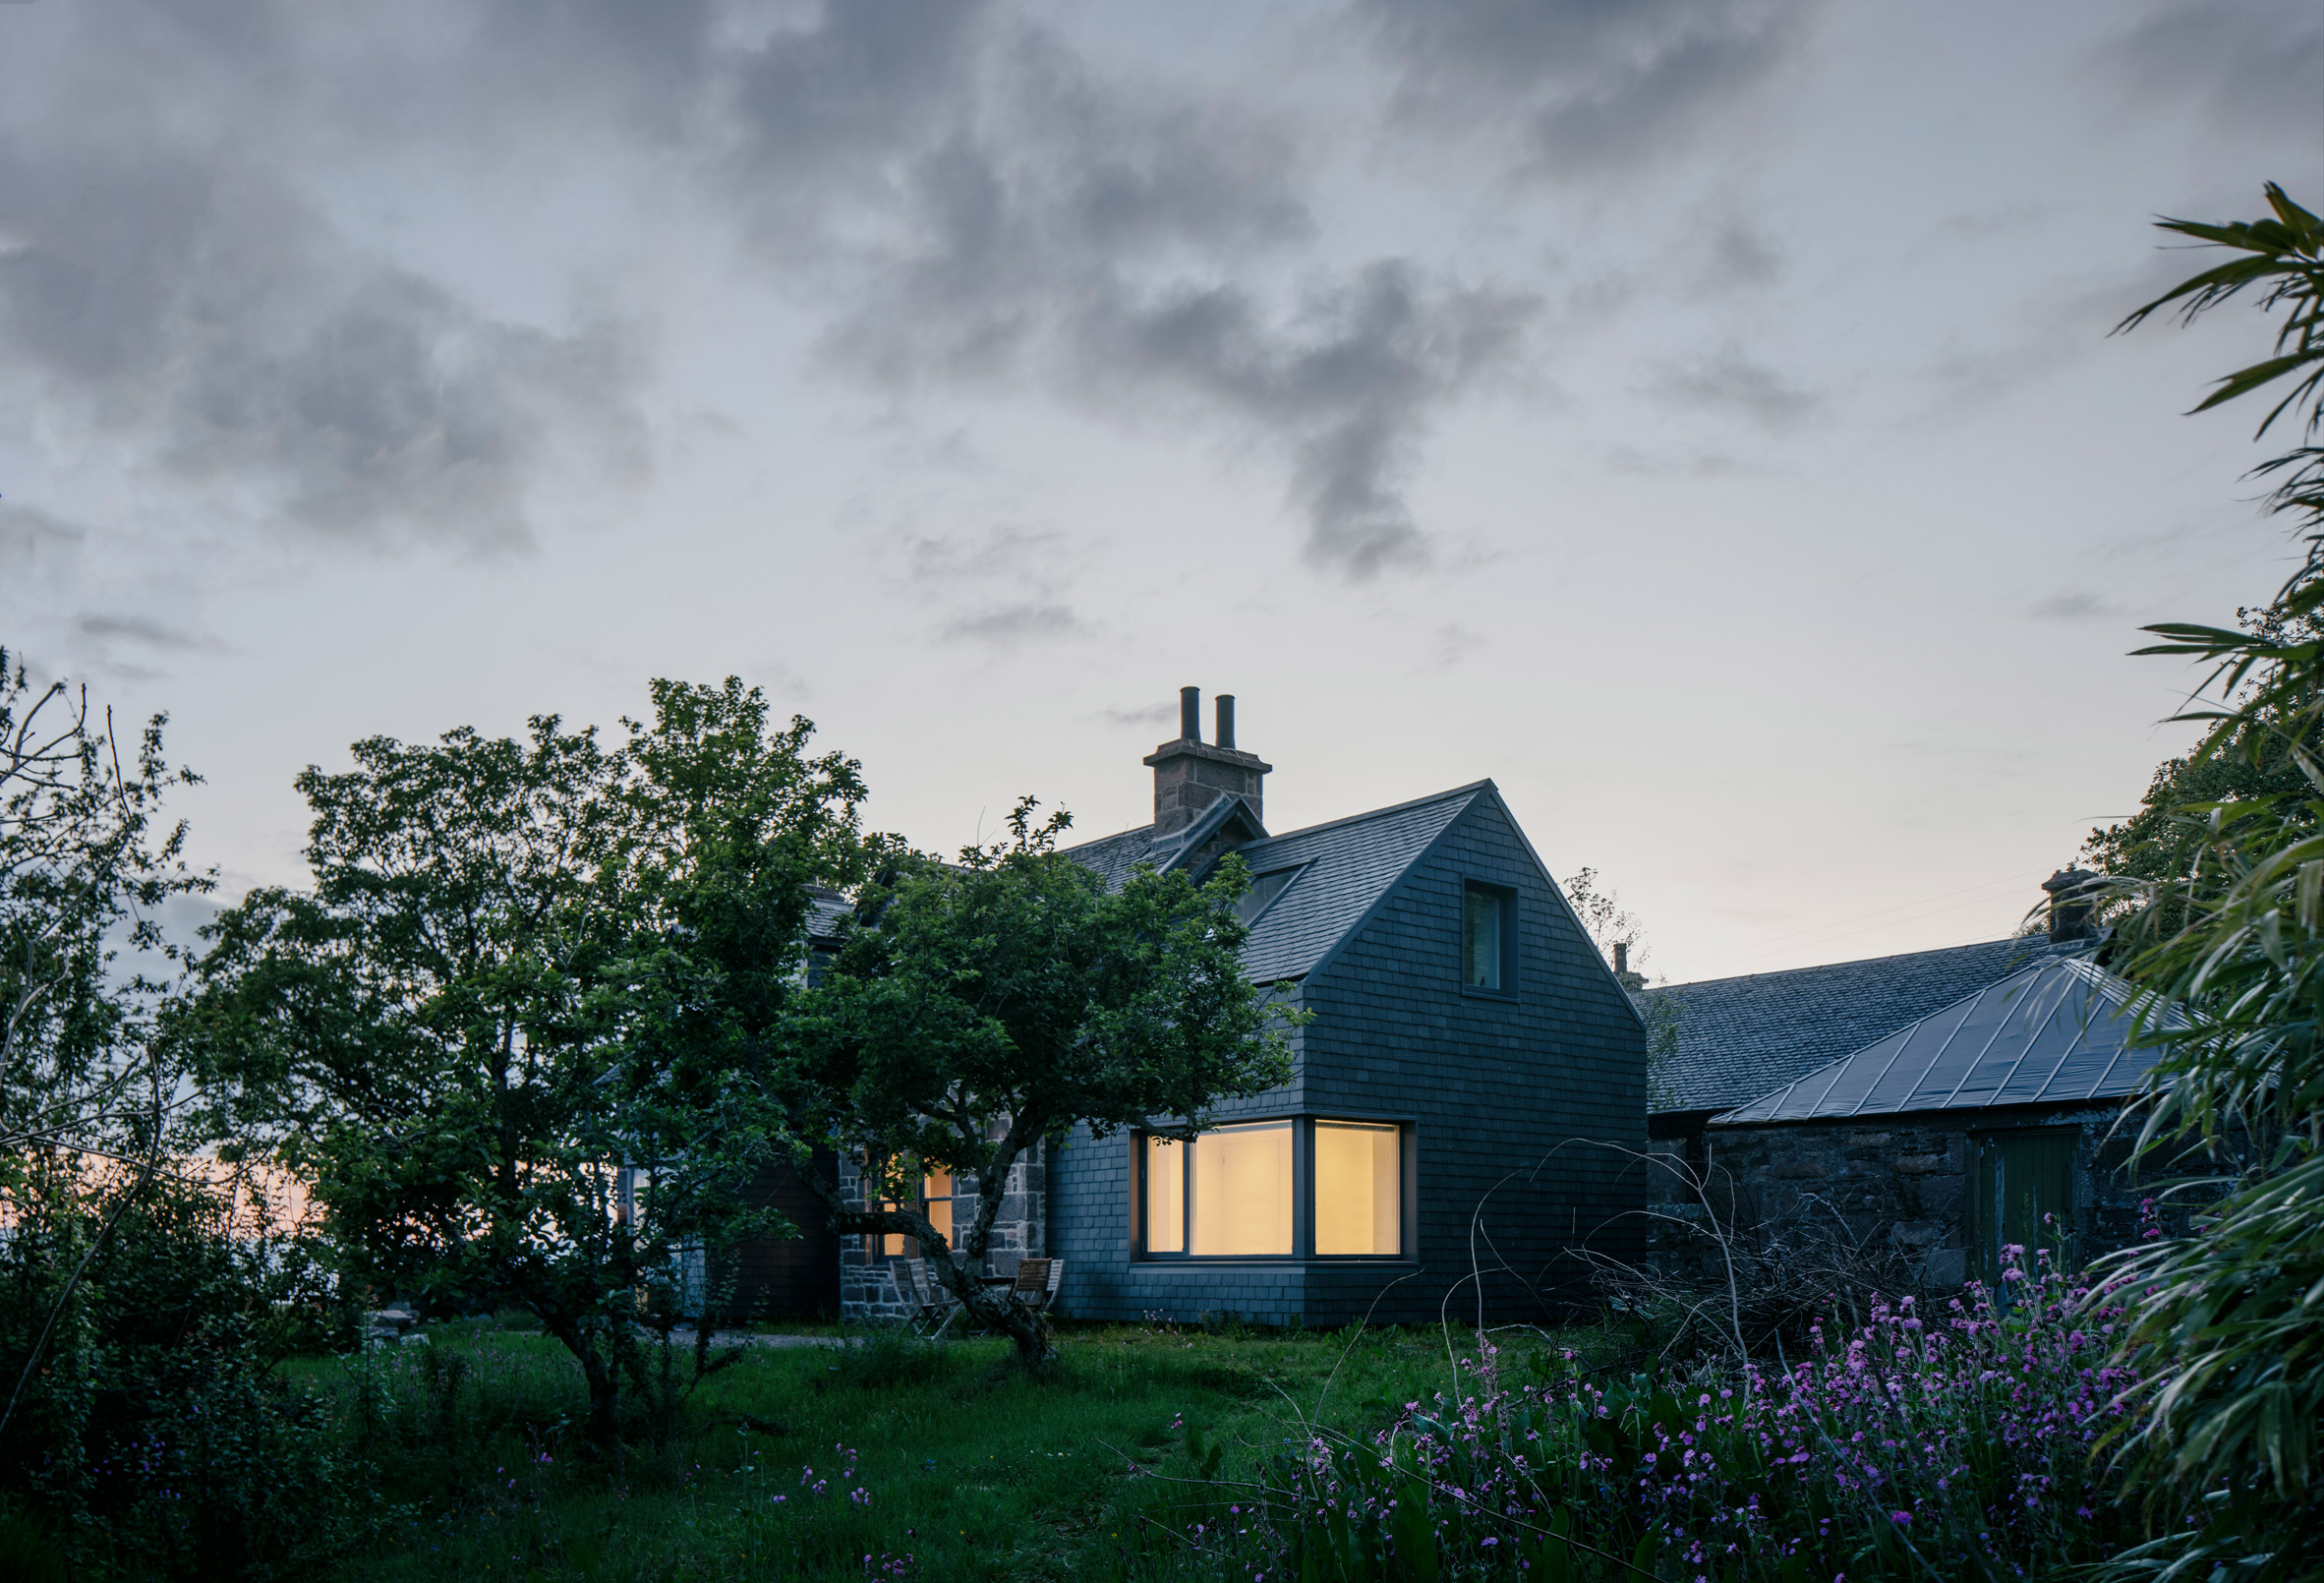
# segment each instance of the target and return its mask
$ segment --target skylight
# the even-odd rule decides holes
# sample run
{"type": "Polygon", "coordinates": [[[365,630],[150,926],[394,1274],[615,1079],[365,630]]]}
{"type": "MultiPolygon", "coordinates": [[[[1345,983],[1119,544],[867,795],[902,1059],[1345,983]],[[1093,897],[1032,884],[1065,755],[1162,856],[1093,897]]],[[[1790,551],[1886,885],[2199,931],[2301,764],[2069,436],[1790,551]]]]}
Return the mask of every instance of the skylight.
{"type": "Polygon", "coordinates": [[[1297,865],[1257,875],[1236,905],[1237,915],[1247,924],[1250,923],[1286,889],[1301,870],[1297,865]]]}

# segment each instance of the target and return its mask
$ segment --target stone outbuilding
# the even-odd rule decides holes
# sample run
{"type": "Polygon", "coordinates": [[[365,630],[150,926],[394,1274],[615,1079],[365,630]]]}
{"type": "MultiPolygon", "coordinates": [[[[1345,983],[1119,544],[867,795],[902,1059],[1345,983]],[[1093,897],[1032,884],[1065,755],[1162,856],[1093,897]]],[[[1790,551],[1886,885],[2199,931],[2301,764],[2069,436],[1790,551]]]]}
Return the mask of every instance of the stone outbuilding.
{"type": "Polygon", "coordinates": [[[2066,1265],[2137,1239],[2141,1190],[2126,1171],[2131,1140],[2121,1126],[2122,1101],[2136,1090],[2161,1050],[2133,1040],[2141,1016],[2162,1029],[2183,1025],[2178,1017],[2091,960],[2085,948],[2051,952],[1996,982],[1709,1123],[1707,1156],[1737,1199],[1773,1223],[1793,1222],[1814,1206],[1922,1256],[1922,1280],[1935,1287],[1997,1278],[2004,1246],[2045,1247],[2066,1265]]]}

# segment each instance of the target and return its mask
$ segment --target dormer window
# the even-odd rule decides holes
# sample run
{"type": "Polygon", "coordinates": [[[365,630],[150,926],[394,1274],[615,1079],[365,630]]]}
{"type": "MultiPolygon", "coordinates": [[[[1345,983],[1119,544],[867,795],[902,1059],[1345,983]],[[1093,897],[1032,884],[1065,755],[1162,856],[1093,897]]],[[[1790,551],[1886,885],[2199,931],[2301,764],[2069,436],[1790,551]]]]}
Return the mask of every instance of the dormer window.
{"type": "Polygon", "coordinates": [[[1302,870],[1298,865],[1264,873],[1256,876],[1235,906],[1236,914],[1247,925],[1251,923],[1291,883],[1302,870]]]}

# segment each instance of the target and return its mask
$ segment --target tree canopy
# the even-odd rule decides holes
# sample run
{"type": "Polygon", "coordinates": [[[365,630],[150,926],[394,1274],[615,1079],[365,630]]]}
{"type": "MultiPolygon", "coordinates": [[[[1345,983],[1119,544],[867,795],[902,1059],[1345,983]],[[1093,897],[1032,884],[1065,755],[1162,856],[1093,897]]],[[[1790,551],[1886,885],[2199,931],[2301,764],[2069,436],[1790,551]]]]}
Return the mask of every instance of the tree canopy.
{"type": "Polygon", "coordinates": [[[1078,1123],[1099,1137],[1155,1120],[1187,1135],[1205,1127],[1217,1102],[1281,1085],[1290,1076],[1289,1031],[1298,1017],[1246,975],[1240,954],[1248,931],[1233,909],[1249,875],[1232,855],[1205,884],[1141,865],[1117,889],[1055,847],[1070,821],[1061,813],[1039,823],[1029,798],[1012,812],[1008,840],[964,849],[956,864],[899,853],[865,890],[842,950],[798,1008],[787,1102],[802,1165],[817,1148],[865,1164],[889,1204],[847,1202],[832,1178],[818,1181],[842,1232],[910,1235],[966,1307],[1014,1336],[1027,1365],[1046,1370],[1055,1350],[1036,1315],[987,1294],[977,1277],[1014,1167],[1039,1143],[1061,1144],[1078,1123]],[[918,1205],[918,1172],[931,1165],[976,1180],[977,1210],[954,1241],[918,1205]]]}
{"type": "Polygon", "coordinates": [[[218,1093],[223,1131],[277,1155],[311,1180],[349,1278],[449,1313],[509,1305],[529,1310],[577,1357],[590,1383],[593,1438],[611,1445],[621,1378],[648,1385],[631,1329],[641,1295],[666,1327],[687,1304],[686,1256],[780,1226],[745,1207],[741,1189],[781,1137],[770,1039],[800,960],[808,882],[847,876],[861,786],[851,761],[807,756],[807,723],[770,731],[762,695],[731,680],[721,689],[655,683],[656,717],[617,751],[539,716],[522,741],[456,729],[430,745],[367,738],[344,773],[309,769],[298,782],[312,808],[312,890],[258,889],[211,926],[199,997],[177,1027],[218,1093]]]}

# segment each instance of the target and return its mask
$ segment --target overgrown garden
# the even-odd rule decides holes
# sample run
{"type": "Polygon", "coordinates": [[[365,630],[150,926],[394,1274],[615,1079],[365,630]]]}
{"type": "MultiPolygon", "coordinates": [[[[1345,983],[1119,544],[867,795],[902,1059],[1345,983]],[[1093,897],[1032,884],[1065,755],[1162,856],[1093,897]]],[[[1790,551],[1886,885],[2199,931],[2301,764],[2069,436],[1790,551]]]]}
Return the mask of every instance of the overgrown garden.
{"type": "Polygon", "coordinates": [[[2080,1272],[2023,1254],[1997,1293],[1847,1293],[1761,1335],[1630,1312],[1557,1329],[1259,1335],[1153,1324],[1063,1331],[972,1279],[1011,1161],[1038,1139],[1181,1115],[1280,1081],[1283,1024],[1240,970],[1236,863],[1204,885],[1145,872],[1113,891],[1054,850],[1062,824],[1021,805],[1008,839],[942,862],[859,827],[860,774],[740,685],[654,684],[654,715],[615,745],[543,716],[521,741],[455,730],[430,745],[367,739],[347,772],[308,771],[310,884],[252,892],[189,941],[162,920],[211,887],[169,815],[162,720],[130,735],[77,692],[0,664],[0,1572],[42,1577],[1226,1577],[1301,1579],[2021,1577],[2090,1564],[2109,1576],[2254,1583],[2324,1577],[2316,1436],[2324,1383],[2324,223],[2271,187],[2269,216],[2245,225],[2169,224],[2226,258],[2126,322],[2255,299],[2281,331],[2273,355],[2221,381],[2204,408],[2262,393],[2299,441],[2259,469],[2309,553],[2278,596],[2235,627],[2159,626],[2154,652],[2207,664],[2197,751],[2163,767],[2140,819],[2093,838],[2110,870],[2111,964],[2186,1013],[2132,1122],[2161,1157],[2204,1151],[2202,1178],[2156,1188],[2187,1227],[2080,1272]],[[784,1346],[678,1344],[693,1308],[685,1255],[784,1229],[737,1191],[766,1162],[841,1153],[901,1180],[924,1164],[978,1179],[985,1202],[955,1239],[915,1210],[826,1199],[840,1230],[912,1238],[994,1340],[805,1335],[784,1346]],[[802,945],[810,886],[853,900],[844,948],[811,985],[802,945]],[[364,1315],[391,1298],[420,1306],[424,1339],[368,1342],[364,1315]]]}

